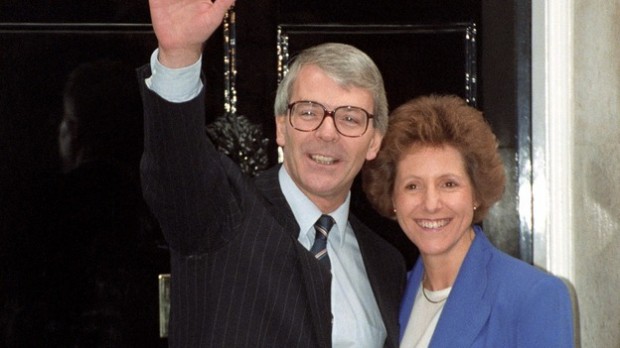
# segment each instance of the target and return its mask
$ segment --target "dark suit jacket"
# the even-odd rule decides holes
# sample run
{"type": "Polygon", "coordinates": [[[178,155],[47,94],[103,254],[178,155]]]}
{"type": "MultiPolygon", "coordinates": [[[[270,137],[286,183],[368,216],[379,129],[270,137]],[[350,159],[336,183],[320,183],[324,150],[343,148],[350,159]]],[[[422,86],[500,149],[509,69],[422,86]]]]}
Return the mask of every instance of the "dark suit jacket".
{"type": "MultiPolygon", "coordinates": [[[[171,249],[171,315],[169,340],[172,347],[331,347],[331,312],[330,295],[331,275],[297,240],[299,228],[279,186],[276,167],[252,179],[243,175],[237,165],[216,150],[204,133],[204,93],[187,103],[168,103],[141,84],[145,111],[145,150],[142,164],[143,194],[160,223],[171,249]]],[[[349,217],[359,243],[370,282],[387,329],[386,347],[396,347],[398,343],[398,309],[405,278],[404,261],[395,248],[367,228],[354,216],[349,217]]],[[[148,66],[139,70],[141,80],[149,74],[148,66]]]]}
{"type": "MultiPolygon", "coordinates": [[[[430,343],[429,347],[523,347],[568,348],[573,347],[573,332],[572,305],[567,286],[560,279],[535,268],[502,252],[493,246],[479,227],[475,226],[476,236],[462,265],[440,317],[430,343]]],[[[411,313],[415,296],[422,280],[424,267],[420,257],[410,274],[400,314],[401,332],[405,329],[411,313]]]]}

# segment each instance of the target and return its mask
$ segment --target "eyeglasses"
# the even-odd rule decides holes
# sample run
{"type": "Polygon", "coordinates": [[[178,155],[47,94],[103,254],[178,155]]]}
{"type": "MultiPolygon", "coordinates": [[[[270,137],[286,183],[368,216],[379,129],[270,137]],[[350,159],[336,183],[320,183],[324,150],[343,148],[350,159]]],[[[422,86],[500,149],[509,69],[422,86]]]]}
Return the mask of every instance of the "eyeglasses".
{"type": "Polygon", "coordinates": [[[289,122],[294,129],[304,132],[310,132],[319,128],[327,116],[331,116],[334,121],[335,128],[341,135],[349,137],[359,137],[365,134],[368,127],[369,120],[375,116],[361,108],[353,106],[341,106],[332,111],[327,110],[323,105],[312,101],[297,101],[288,105],[289,122]]]}

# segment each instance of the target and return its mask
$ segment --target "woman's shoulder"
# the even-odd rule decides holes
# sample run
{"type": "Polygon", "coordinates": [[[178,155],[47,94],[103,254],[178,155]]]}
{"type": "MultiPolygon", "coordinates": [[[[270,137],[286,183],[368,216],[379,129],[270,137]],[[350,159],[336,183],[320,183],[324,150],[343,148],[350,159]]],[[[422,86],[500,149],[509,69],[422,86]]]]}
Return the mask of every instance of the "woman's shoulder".
{"type": "Polygon", "coordinates": [[[567,290],[566,286],[562,280],[554,275],[543,269],[516,258],[496,248],[493,248],[491,257],[489,263],[489,279],[490,283],[495,283],[500,289],[515,295],[519,293],[518,289],[526,290],[526,292],[536,291],[545,292],[553,290],[557,291],[566,292],[567,290]]]}

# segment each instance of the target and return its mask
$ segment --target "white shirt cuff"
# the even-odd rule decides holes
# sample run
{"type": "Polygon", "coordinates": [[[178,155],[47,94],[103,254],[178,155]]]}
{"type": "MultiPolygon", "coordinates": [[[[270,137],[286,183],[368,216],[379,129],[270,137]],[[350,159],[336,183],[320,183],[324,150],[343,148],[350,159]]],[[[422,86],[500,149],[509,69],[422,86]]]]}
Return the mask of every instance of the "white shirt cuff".
{"type": "Polygon", "coordinates": [[[198,95],[203,87],[203,84],[200,78],[201,64],[202,56],[198,61],[191,65],[186,67],[174,69],[168,68],[162,65],[158,60],[158,48],[152,54],[150,60],[151,76],[145,79],[146,86],[167,101],[179,103],[189,101],[198,95]]]}

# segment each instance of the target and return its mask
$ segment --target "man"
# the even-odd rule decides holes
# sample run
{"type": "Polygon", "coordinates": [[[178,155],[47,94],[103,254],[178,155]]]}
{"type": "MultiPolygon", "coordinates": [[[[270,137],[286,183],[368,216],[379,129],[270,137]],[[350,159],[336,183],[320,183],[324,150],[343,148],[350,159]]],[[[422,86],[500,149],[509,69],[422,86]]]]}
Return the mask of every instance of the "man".
{"type": "Polygon", "coordinates": [[[404,280],[404,262],[398,251],[371,231],[349,212],[350,188],[364,161],[376,157],[387,123],[387,104],[381,76],[373,62],[363,53],[349,45],[327,44],[304,51],[295,61],[278,89],[275,106],[278,145],[282,147],[284,160],[282,165],[262,173],[255,179],[246,178],[231,160],[217,151],[204,135],[204,90],[199,77],[202,45],[220,24],[233,0],[199,1],[150,0],[150,9],[159,47],[151,58],[151,67],[142,68],[139,75],[146,80],[143,90],[146,131],[142,170],[144,195],[161,224],[171,249],[171,314],[169,342],[174,347],[396,347],[398,343],[397,313],[404,280]],[[318,238],[314,224],[324,213],[334,226],[321,226],[318,238]],[[312,246],[324,240],[327,234],[326,252],[312,246]]]}

